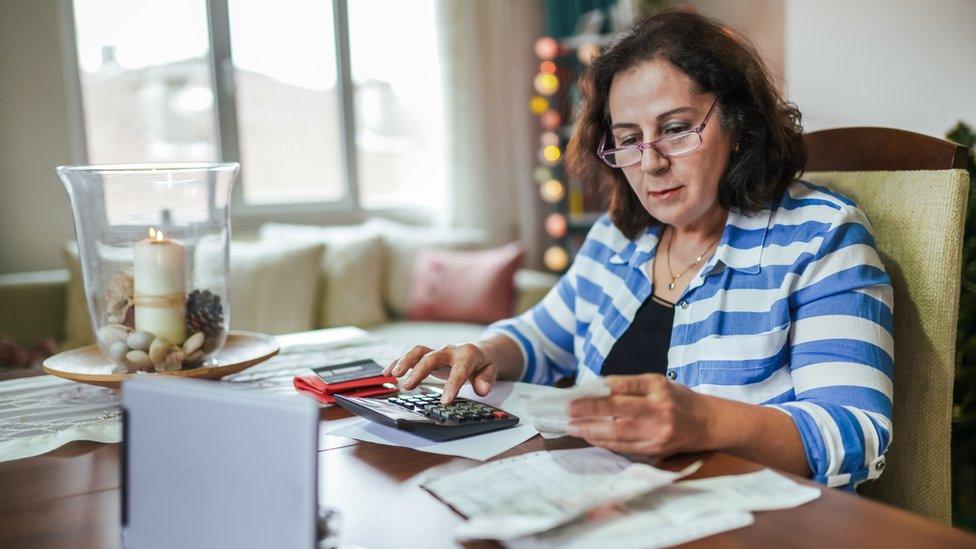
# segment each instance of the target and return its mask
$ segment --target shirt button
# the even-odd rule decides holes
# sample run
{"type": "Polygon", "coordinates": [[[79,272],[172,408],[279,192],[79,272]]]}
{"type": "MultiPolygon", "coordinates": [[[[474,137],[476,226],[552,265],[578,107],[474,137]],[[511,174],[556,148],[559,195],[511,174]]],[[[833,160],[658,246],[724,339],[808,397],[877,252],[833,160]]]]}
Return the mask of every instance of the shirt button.
{"type": "Polygon", "coordinates": [[[687,309],[688,307],[688,303],[685,301],[681,301],[679,304],[679,306],[683,309],[687,309]]]}
{"type": "Polygon", "coordinates": [[[669,370],[667,373],[667,378],[671,380],[675,380],[676,378],[676,372],[673,370],[669,370]]]}

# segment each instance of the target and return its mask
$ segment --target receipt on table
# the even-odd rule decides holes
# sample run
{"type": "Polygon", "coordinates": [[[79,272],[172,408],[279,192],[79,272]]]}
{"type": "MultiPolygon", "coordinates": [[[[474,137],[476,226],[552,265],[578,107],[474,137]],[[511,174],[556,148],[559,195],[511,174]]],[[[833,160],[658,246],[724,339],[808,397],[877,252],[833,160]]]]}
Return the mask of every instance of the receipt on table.
{"type": "Polygon", "coordinates": [[[455,530],[458,539],[485,539],[510,540],[546,531],[574,520],[598,508],[619,504],[666,486],[698,469],[700,462],[678,472],[665,471],[644,464],[634,463],[607,450],[592,448],[534,452],[490,463],[424,483],[424,487],[469,519],[455,530]]]}
{"type": "Polygon", "coordinates": [[[653,509],[676,522],[686,521],[702,514],[727,509],[736,509],[746,511],[763,511],[792,508],[816,499],[822,494],[819,488],[800,484],[770,469],[763,469],[753,473],[723,476],[685,481],[632,501],[630,507],[637,509],[653,509]]]}
{"type": "Polygon", "coordinates": [[[569,406],[572,401],[581,398],[592,398],[605,397],[611,395],[611,390],[602,377],[593,379],[588,382],[569,389],[554,390],[541,393],[533,393],[521,395],[522,401],[521,405],[529,420],[539,432],[548,438],[565,435],[569,420],[569,406]]]}
{"type": "Polygon", "coordinates": [[[506,542],[506,546],[515,549],[535,549],[548,548],[571,549],[612,547],[616,549],[642,549],[671,546],[753,524],[752,512],[792,508],[818,498],[821,493],[819,488],[800,484],[767,468],[758,472],[678,482],[632,500],[614,514],[587,517],[583,520],[564,525],[544,533],[506,542]]]}

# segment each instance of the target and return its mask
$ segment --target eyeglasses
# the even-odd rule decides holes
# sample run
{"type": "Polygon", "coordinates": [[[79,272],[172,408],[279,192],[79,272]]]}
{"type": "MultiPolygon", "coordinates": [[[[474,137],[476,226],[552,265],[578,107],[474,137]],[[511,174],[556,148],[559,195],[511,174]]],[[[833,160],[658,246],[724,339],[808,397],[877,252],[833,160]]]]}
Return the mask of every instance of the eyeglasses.
{"type": "Polygon", "coordinates": [[[600,144],[597,154],[608,166],[615,168],[621,168],[635,165],[641,163],[643,152],[648,148],[652,148],[661,155],[667,157],[675,157],[689,153],[699,148],[703,142],[702,134],[718,100],[716,97],[701,123],[693,129],[668,136],[646,143],[640,143],[612,149],[605,149],[606,140],[600,144]]]}

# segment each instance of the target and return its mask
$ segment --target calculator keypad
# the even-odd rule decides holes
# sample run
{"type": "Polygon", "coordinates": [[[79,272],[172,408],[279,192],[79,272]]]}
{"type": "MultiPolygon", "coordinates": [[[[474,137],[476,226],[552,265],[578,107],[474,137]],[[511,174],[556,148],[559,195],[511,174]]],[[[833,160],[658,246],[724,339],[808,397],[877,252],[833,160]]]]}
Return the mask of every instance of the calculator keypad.
{"type": "Polygon", "coordinates": [[[491,406],[463,398],[458,398],[446,405],[440,404],[440,395],[407,395],[388,398],[388,403],[413,411],[438,422],[448,422],[463,423],[504,419],[510,417],[507,413],[491,406]]]}

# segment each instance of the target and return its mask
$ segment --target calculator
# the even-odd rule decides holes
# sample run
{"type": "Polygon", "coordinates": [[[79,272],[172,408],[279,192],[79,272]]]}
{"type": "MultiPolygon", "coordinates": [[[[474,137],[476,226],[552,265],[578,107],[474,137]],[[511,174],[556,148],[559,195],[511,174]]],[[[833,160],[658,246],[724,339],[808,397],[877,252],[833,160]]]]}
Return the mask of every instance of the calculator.
{"type": "Polygon", "coordinates": [[[336,403],[354,414],[378,423],[406,431],[434,441],[445,441],[512,427],[519,423],[519,418],[499,408],[464,398],[457,398],[447,406],[440,403],[440,395],[426,394],[397,396],[383,399],[345,396],[341,394],[335,394],[336,403]]]}

